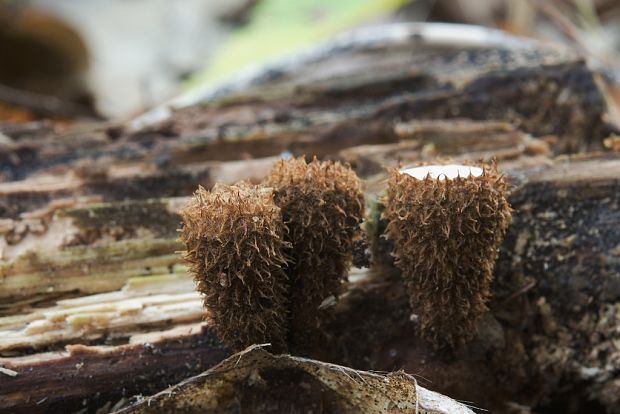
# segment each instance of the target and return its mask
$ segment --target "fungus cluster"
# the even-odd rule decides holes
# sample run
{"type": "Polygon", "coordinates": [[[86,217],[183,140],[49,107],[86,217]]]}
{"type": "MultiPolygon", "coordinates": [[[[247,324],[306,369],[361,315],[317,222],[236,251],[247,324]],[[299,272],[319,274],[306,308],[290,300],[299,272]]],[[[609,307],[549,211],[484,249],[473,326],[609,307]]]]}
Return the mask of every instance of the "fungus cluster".
{"type": "MultiPolygon", "coordinates": [[[[272,343],[272,351],[308,354],[316,350],[326,316],[321,310],[325,304],[340,294],[350,266],[364,212],[364,202],[359,179],[349,167],[338,163],[294,158],[277,162],[259,187],[242,182],[232,186],[216,185],[210,192],[201,187],[181,213],[183,224],[180,238],[188,248],[184,255],[204,300],[208,315],[223,342],[235,352],[255,343],[272,343]]],[[[475,336],[477,322],[487,309],[493,270],[498,248],[510,219],[510,208],[506,199],[506,182],[494,166],[437,165],[390,171],[387,191],[381,215],[387,237],[393,245],[394,263],[402,274],[413,310],[419,317],[419,335],[437,349],[457,347],[475,336]]]]}
{"type": "Polygon", "coordinates": [[[458,165],[439,165],[400,170],[391,170],[389,178],[384,217],[387,221],[386,235],[394,242],[395,265],[401,270],[409,295],[412,308],[419,317],[419,335],[436,348],[453,348],[474,337],[476,323],[486,310],[492,278],[492,272],[498,248],[510,219],[510,208],[506,198],[506,182],[494,166],[475,167],[458,165]]]}
{"type": "Polygon", "coordinates": [[[275,352],[286,351],[289,347],[296,353],[306,353],[312,348],[321,320],[319,308],[324,300],[339,294],[351,263],[353,244],[363,217],[363,199],[358,178],[349,167],[338,163],[313,161],[308,163],[302,158],[277,162],[260,187],[242,183],[231,186],[216,185],[210,192],[201,187],[181,213],[183,224],[180,238],[187,248],[184,256],[197,283],[197,288],[203,295],[208,315],[223,342],[233,350],[240,350],[251,344],[270,342],[275,352]]]}

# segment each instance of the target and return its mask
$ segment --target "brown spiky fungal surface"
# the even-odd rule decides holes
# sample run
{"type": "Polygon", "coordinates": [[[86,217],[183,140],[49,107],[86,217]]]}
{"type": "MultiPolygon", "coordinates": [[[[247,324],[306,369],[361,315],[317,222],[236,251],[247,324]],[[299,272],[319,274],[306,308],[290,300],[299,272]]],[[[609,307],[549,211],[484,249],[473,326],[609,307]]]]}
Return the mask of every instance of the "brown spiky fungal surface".
{"type": "Polygon", "coordinates": [[[291,316],[290,320],[289,343],[293,352],[308,353],[320,336],[319,329],[321,322],[319,306],[331,296],[337,297],[341,290],[351,263],[354,242],[358,236],[364,210],[364,204],[359,179],[350,167],[337,162],[320,162],[315,159],[308,164],[304,158],[294,158],[276,163],[264,181],[265,185],[275,188],[275,203],[282,209],[282,214],[288,230],[286,237],[292,246],[290,250],[291,263],[287,271],[290,281],[291,316]]]}
{"type": "Polygon", "coordinates": [[[183,224],[179,239],[188,247],[184,257],[197,284],[197,290],[203,294],[207,314],[220,338],[232,350],[238,351],[252,344],[271,343],[273,352],[285,352],[288,314],[288,278],[284,271],[286,242],[283,237],[285,230],[280,209],[273,203],[273,193],[266,189],[242,183],[234,186],[217,185],[209,192],[200,186],[186,207],[181,212],[183,224]]]}
{"type": "Polygon", "coordinates": [[[475,335],[477,322],[487,308],[492,278],[492,272],[498,248],[510,220],[511,211],[506,198],[506,183],[494,165],[476,167],[443,165],[404,170],[394,170],[390,172],[384,217],[388,222],[386,234],[394,243],[395,264],[401,271],[407,287],[413,312],[419,316],[419,335],[436,348],[453,348],[466,342],[475,335]]]}

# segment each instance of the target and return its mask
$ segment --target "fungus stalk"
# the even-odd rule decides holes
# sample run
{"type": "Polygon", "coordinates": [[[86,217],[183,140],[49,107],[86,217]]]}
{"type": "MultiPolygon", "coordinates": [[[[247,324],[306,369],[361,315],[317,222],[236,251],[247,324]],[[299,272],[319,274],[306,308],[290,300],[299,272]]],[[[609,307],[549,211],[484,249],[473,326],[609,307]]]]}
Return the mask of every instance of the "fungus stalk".
{"type": "Polygon", "coordinates": [[[386,230],[387,237],[394,242],[395,265],[400,269],[408,291],[412,308],[419,317],[419,335],[437,349],[458,347],[470,339],[476,334],[476,323],[487,309],[493,270],[498,248],[510,220],[510,208],[506,198],[506,182],[494,166],[433,165],[407,169],[395,170],[390,172],[384,217],[388,222],[386,230]]]}
{"type": "Polygon", "coordinates": [[[239,351],[252,344],[271,343],[273,352],[287,352],[286,341],[289,303],[287,295],[288,279],[283,269],[286,262],[285,251],[289,246],[284,239],[285,228],[282,219],[280,208],[274,204],[271,190],[243,183],[233,186],[217,185],[209,192],[200,186],[186,207],[181,212],[183,226],[179,238],[187,247],[184,257],[197,284],[197,289],[203,296],[208,318],[212,323],[221,340],[233,351],[239,351]]]}
{"type": "Polygon", "coordinates": [[[338,163],[313,161],[308,163],[302,158],[294,158],[276,163],[263,183],[275,189],[275,202],[282,210],[282,215],[289,232],[284,235],[291,247],[288,253],[292,261],[287,270],[290,282],[290,301],[291,305],[289,342],[292,352],[304,354],[314,348],[320,335],[321,318],[319,309],[325,301],[340,294],[351,263],[354,242],[360,231],[359,227],[363,216],[364,204],[359,179],[349,167],[338,163]]]}

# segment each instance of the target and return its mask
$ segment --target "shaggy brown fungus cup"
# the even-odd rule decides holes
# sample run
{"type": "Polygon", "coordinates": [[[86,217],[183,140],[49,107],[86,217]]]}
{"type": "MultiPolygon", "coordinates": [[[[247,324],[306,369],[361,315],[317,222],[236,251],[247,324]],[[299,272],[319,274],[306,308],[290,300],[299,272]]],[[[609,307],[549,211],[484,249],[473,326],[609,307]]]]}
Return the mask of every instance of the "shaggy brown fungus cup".
{"type": "Polygon", "coordinates": [[[439,165],[431,165],[399,170],[395,169],[390,172],[384,217],[388,222],[386,230],[387,237],[394,242],[395,264],[401,271],[409,293],[412,309],[419,317],[419,335],[435,348],[452,348],[463,344],[475,335],[476,323],[487,309],[493,270],[498,248],[510,220],[510,208],[506,198],[506,184],[503,176],[498,173],[495,166],[439,165]]]}
{"type": "Polygon", "coordinates": [[[308,164],[304,158],[294,158],[276,163],[264,181],[264,185],[275,188],[275,202],[282,210],[283,219],[288,230],[284,237],[292,244],[288,253],[292,260],[287,270],[290,281],[290,295],[291,307],[289,341],[292,353],[306,354],[314,348],[320,336],[321,321],[319,308],[325,300],[340,293],[351,263],[354,240],[358,234],[363,215],[364,205],[359,179],[349,167],[337,162],[320,162],[315,159],[308,164]]]}
{"type": "Polygon", "coordinates": [[[286,342],[288,311],[288,278],[283,269],[286,262],[284,250],[290,246],[283,238],[285,231],[280,209],[273,203],[273,192],[268,189],[241,183],[233,186],[217,185],[209,192],[200,186],[188,204],[181,212],[183,227],[180,234],[180,240],[185,243],[187,250],[184,257],[197,284],[197,289],[203,296],[208,318],[222,341],[233,351],[239,351],[252,344],[271,343],[273,352],[287,352],[286,342]]]}

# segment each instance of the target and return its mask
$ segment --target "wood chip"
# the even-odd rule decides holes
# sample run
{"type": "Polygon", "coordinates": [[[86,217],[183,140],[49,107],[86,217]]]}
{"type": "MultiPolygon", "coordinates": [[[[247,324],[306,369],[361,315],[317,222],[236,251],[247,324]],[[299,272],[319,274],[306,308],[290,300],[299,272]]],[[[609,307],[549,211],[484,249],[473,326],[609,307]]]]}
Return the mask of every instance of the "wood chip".
{"type": "Polygon", "coordinates": [[[0,367],[0,373],[7,375],[11,377],[16,377],[18,374],[19,373],[13,370],[2,367],[0,367]]]}

